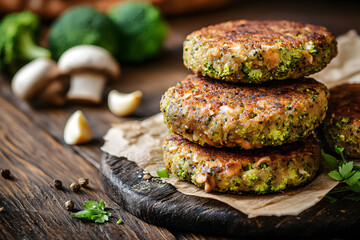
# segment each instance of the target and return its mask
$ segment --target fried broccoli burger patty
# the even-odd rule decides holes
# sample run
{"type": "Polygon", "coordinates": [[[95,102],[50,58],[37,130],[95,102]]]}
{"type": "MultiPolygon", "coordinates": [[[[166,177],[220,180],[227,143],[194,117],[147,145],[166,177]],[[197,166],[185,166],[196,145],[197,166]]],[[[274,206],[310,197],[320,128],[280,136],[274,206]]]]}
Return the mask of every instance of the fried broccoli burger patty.
{"type": "Polygon", "coordinates": [[[337,145],[337,147],[344,148],[344,153],[347,157],[356,158],[360,158],[360,84],[343,84],[330,89],[329,109],[323,124],[322,127],[323,132],[330,149],[334,149],[334,146],[337,145]]]}
{"type": "Polygon", "coordinates": [[[265,146],[274,146],[296,141],[306,136],[320,124],[325,116],[327,108],[327,89],[325,85],[310,78],[303,78],[296,80],[287,81],[285,85],[283,81],[270,81],[260,85],[246,84],[238,84],[216,81],[208,78],[190,74],[185,80],[168,89],[161,99],[160,106],[164,116],[164,121],[170,130],[193,142],[203,145],[218,147],[241,147],[245,149],[261,148],[265,146]]]}
{"type": "Polygon", "coordinates": [[[297,22],[283,21],[257,21],[239,20],[237,21],[231,21],[209,26],[193,32],[187,36],[183,44],[183,60],[184,64],[187,68],[195,73],[217,79],[236,82],[260,83],[266,81],[275,79],[282,80],[293,78],[300,78],[320,71],[337,55],[337,44],[334,36],[324,27],[297,22]]]}
{"type": "Polygon", "coordinates": [[[233,193],[248,192],[263,193],[278,192],[283,190],[310,182],[315,176],[318,171],[321,157],[320,148],[314,139],[312,135],[302,140],[298,143],[287,144],[277,147],[267,147],[262,149],[244,150],[237,148],[218,148],[204,147],[189,141],[176,134],[172,133],[164,140],[163,148],[164,160],[167,169],[181,179],[192,183],[199,187],[204,188],[206,192],[224,192],[233,193]]]}

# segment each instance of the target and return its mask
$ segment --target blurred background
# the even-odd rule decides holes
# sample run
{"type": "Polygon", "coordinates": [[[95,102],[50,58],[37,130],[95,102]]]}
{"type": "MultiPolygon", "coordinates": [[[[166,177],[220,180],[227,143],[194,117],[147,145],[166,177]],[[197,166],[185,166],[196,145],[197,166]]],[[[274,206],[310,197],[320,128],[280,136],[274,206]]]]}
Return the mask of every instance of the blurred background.
{"type": "MultiPolygon", "coordinates": [[[[169,87],[180,81],[189,73],[182,63],[182,44],[187,34],[202,27],[221,22],[235,19],[264,20],[286,20],[306,22],[311,24],[325,26],[337,36],[345,33],[352,29],[360,33],[360,1],[340,0],[288,1],[283,0],[269,1],[260,0],[254,1],[232,0],[147,0],[159,10],[168,27],[164,41],[158,40],[161,46],[148,57],[134,61],[126,58],[118,58],[122,69],[121,78],[110,87],[126,92],[138,90],[143,91],[143,102],[134,114],[142,117],[149,116],[159,111],[159,100],[163,92],[169,87]]],[[[90,5],[102,13],[107,14],[119,4],[126,0],[0,0],[0,17],[3,18],[11,13],[29,10],[39,17],[42,30],[37,44],[45,48],[49,47],[49,32],[53,27],[54,23],[67,11],[75,7],[86,5],[90,5]]],[[[58,43],[64,40],[65,34],[59,33],[52,42],[58,43]]],[[[128,22],[124,28],[130,29],[134,28],[132,22],[128,22]]],[[[50,46],[51,55],[56,59],[54,51],[50,46]]],[[[128,11],[126,16],[131,19],[132,13],[128,11]]],[[[142,27],[147,31],[148,27],[143,23],[142,27]]],[[[131,37],[127,41],[135,43],[131,37]]],[[[142,41],[147,42],[145,35],[142,41]]],[[[153,28],[153,33],[159,29],[153,28]]],[[[114,18],[121,18],[120,14],[114,18]]],[[[145,30],[136,30],[143,33],[145,30]]],[[[78,19],[82,18],[79,13],[78,19]]]]}
{"type": "MultiPolygon", "coordinates": [[[[341,1],[337,0],[291,1],[278,0],[272,1],[259,0],[255,1],[231,0],[147,0],[160,8],[163,13],[167,18],[174,19],[193,19],[188,22],[188,26],[195,28],[203,22],[197,22],[196,20],[202,19],[203,15],[210,15],[214,22],[232,19],[281,19],[303,21],[332,27],[335,34],[339,34],[348,29],[353,28],[359,31],[360,17],[359,1],[353,0],[345,0],[341,1]]],[[[89,4],[104,12],[114,5],[125,0],[0,0],[0,14],[3,15],[8,13],[26,10],[30,10],[41,16],[45,22],[51,21],[58,17],[64,10],[78,5],[89,4]]]]}

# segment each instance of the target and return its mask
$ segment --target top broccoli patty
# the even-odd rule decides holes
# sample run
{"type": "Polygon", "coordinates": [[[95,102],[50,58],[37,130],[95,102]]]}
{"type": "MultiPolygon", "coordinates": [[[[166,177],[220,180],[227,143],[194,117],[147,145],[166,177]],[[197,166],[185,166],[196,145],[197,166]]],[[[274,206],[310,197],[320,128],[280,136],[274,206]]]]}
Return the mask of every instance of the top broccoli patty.
{"type": "Polygon", "coordinates": [[[290,78],[298,78],[315,73],[323,69],[337,53],[336,41],[334,37],[326,28],[298,22],[280,21],[256,21],[238,20],[218,24],[203,28],[188,35],[183,45],[183,60],[186,67],[196,73],[214,78],[228,81],[239,82],[259,83],[274,79],[282,80],[290,78]]]}
{"type": "Polygon", "coordinates": [[[344,84],[330,89],[330,93],[329,108],[322,128],[327,142],[329,145],[330,149],[334,149],[335,145],[344,149],[344,154],[349,157],[360,158],[360,88],[360,84],[344,84]]]}

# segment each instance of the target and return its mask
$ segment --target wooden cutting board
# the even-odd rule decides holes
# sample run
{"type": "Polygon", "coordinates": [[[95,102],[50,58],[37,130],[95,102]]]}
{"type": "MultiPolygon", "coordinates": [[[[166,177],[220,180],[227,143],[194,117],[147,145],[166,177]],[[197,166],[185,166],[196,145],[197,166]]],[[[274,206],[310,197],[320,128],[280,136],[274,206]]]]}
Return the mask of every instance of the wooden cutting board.
{"type": "Polygon", "coordinates": [[[164,182],[158,177],[153,177],[149,180],[143,180],[144,171],[133,162],[104,153],[101,162],[100,176],[106,192],[113,200],[123,206],[129,212],[147,222],[155,225],[165,227],[174,231],[186,231],[208,235],[214,235],[226,237],[290,237],[307,238],[322,237],[341,238],[358,235],[357,231],[360,226],[360,203],[345,198],[349,195],[343,193],[334,195],[338,200],[332,203],[326,199],[322,199],[318,204],[296,216],[268,217],[258,217],[249,219],[245,214],[219,201],[186,195],[179,192],[171,185],[164,182]]]}

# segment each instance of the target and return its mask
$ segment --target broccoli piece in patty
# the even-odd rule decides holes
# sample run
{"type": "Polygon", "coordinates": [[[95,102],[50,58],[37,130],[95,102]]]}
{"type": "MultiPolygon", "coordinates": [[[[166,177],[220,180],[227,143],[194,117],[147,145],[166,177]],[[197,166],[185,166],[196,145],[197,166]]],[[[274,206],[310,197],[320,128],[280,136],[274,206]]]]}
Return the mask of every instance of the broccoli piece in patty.
{"type": "Polygon", "coordinates": [[[154,57],[161,49],[168,32],[168,26],[161,13],[156,7],[149,3],[143,2],[125,2],[117,5],[110,9],[109,16],[117,26],[119,37],[119,50],[116,55],[116,56],[120,62],[126,62],[139,63],[154,57]]]}
{"type": "Polygon", "coordinates": [[[50,51],[37,45],[35,41],[37,34],[40,29],[40,25],[38,17],[34,14],[25,10],[24,12],[13,13],[5,16],[0,25],[0,71],[12,75],[21,67],[35,58],[44,57],[50,57],[51,55],[50,51]]]}
{"type": "Polygon", "coordinates": [[[50,29],[48,41],[49,48],[53,55],[53,58],[57,60],[66,50],[74,46],[86,44],[99,46],[107,50],[111,53],[117,52],[118,42],[117,36],[114,32],[116,28],[115,24],[110,20],[108,16],[90,6],[86,6],[81,6],[72,8],[63,13],[53,24],[50,29]]]}

